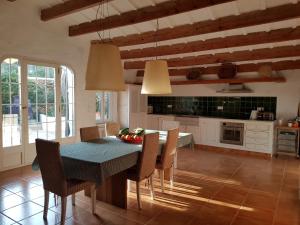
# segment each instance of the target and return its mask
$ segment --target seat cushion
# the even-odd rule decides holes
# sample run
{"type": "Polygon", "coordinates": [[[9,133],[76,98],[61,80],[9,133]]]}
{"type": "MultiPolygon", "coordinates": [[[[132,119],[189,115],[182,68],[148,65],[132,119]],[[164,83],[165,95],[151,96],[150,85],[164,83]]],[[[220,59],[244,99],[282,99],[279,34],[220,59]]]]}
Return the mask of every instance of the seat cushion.
{"type": "Polygon", "coordinates": [[[127,170],[127,179],[135,181],[138,181],[138,170],[136,165],[132,167],[127,170]]]}
{"type": "Polygon", "coordinates": [[[76,194],[74,193],[79,192],[88,188],[90,188],[91,184],[92,183],[80,180],[74,179],[69,179],[71,180],[67,180],[67,195],[76,194]]]}

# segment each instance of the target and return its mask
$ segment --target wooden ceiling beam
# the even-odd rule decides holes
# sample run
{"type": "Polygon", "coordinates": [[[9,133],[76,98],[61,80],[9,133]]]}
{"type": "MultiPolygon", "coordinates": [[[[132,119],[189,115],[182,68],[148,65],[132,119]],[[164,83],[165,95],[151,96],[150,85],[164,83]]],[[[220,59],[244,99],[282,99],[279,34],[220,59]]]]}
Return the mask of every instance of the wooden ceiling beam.
{"type": "MultiPolygon", "coordinates": [[[[210,54],[195,56],[191,56],[180,58],[171,58],[167,59],[169,67],[180,67],[202,65],[209,64],[213,64],[227,62],[237,62],[253,60],[258,60],[278,58],[293,57],[300,56],[300,44],[295,46],[287,46],[271,48],[256,49],[252,51],[238,51],[230,53],[228,52],[224,53],[210,54]]],[[[146,61],[126,61],[124,64],[124,69],[144,69],[146,61]]]]}
{"type": "Polygon", "coordinates": [[[252,26],[281,21],[300,17],[300,2],[296,4],[290,4],[279,6],[273,7],[265,10],[261,10],[245,13],[235,16],[229,16],[221,18],[215,20],[201,21],[196,23],[178,26],[173,28],[167,28],[159,30],[158,32],[152,31],[139,34],[134,34],[126,36],[111,38],[113,43],[119,46],[129,46],[141,44],[149,43],[157,41],[164,41],[173,39],[186,37],[222,31],[252,26]]]}
{"type": "Polygon", "coordinates": [[[276,82],[280,83],[282,82],[286,82],[286,79],[283,77],[257,77],[255,78],[241,78],[225,79],[207,80],[192,80],[176,81],[172,81],[171,84],[174,85],[182,85],[201,84],[219,84],[228,83],[232,84],[245,83],[259,83],[272,82],[276,82]]]}
{"type": "MultiPolygon", "coordinates": [[[[269,65],[271,66],[273,71],[289,70],[300,69],[300,60],[286,60],[284,61],[273,62],[253,63],[243,64],[237,65],[237,73],[250,72],[257,72],[262,65],[269,65]]],[[[213,75],[217,74],[220,68],[220,66],[212,66],[210,67],[195,67],[191,68],[175,69],[169,69],[169,75],[172,76],[185,76],[191,71],[198,71],[203,75],[213,75]]],[[[139,70],[138,69],[136,77],[143,77],[144,75],[144,70],[139,70]]]]}
{"type": "Polygon", "coordinates": [[[233,0],[177,0],[173,0],[161,3],[154,6],[150,6],[127,12],[123,13],[120,15],[116,15],[103,19],[99,19],[75,25],[69,27],[69,35],[72,36],[80,35],[99,31],[109,29],[125,26],[148,21],[178,14],[190,11],[212,6],[228,2],[235,1],[233,0]]]}
{"type": "Polygon", "coordinates": [[[72,13],[92,7],[112,0],[69,0],[64,2],[45,9],[41,9],[41,20],[46,21],[57,18],[65,16],[72,13]]]}
{"type": "MultiPolygon", "coordinates": [[[[203,84],[220,84],[227,83],[231,84],[250,83],[259,83],[274,82],[279,83],[286,82],[286,78],[284,77],[279,76],[277,77],[261,77],[247,78],[243,78],[239,77],[231,79],[222,79],[202,80],[187,80],[175,81],[171,81],[171,85],[184,85],[203,84]]],[[[143,84],[141,82],[136,82],[135,84],[139,85],[143,84]]]]}
{"type": "Polygon", "coordinates": [[[144,58],[149,57],[179,54],[211,50],[226,48],[234,47],[238,47],[250,45],[263,44],[267,43],[287,41],[300,39],[300,26],[295,28],[285,28],[271,31],[267,32],[258,32],[252,33],[245,35],[238,35],[221,38],[216,38],[210,39],[203,41],[202,40],[185,43],[181,43],[172,45],[168,45],[138,49],[129,50],[121,51],[121,55],[122,59],[144,58]]]}

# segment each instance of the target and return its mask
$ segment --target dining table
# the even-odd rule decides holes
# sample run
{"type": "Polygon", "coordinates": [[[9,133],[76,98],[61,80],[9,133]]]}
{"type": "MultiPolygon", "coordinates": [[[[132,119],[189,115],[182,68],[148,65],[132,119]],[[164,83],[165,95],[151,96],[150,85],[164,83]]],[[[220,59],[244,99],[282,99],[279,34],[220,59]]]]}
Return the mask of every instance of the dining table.
{"type": "MultiPolygon", "coordinates": [[[[98,139],[92,140],[88,142],[81,142],[72,144],[60,145],[60,153],[62,158],[65,175],[67,179],[75,179],[87,181],[95,183],[97,187],[97,199],[125,209],[127,206],[127,187],[126,170],[136,165],[139,153],[142,151],[142,144],[132,144],[124,142],[115,136],[109,136],[98,139]]],[[[194,142],[193,137],[191,133],[182,133],[180,132],[178,137],[177,146],[178,148],[186,146],[193,148],[194,142]]],[[[149,130],[145,130],[145,133],[159,132],[159,142],[158,155],[160,155],[166,142],[167,136],[167,131],[149,130]]],[[[39,168],[37,157],[33,161],[32,166],[33,170],[38,170],[39,168]]],[[[86,195],[90,195],[89,191],[85,190],[86,195]]]]}

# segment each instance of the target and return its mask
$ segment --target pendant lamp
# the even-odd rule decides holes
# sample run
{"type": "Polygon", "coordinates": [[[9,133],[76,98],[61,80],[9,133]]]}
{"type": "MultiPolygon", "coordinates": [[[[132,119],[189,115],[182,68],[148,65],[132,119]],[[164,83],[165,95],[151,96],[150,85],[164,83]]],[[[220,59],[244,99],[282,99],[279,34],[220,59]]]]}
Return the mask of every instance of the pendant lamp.
{"type": "MultiPolygon", "coordinates": [[[[151,61],[147,61],[145,65],[145,69],[143,81],[142,86],[141,94],[170,94],[172,93],[169,75],[167,60],[158,60],[156,56],[156,59],[151,61]]],[[[159,28],[158,19],[157,21],[157,32],[159,28]]],[[[157,40],[156,42],[156,49],[157,47],[157,40]]]]}
{"type": "Polygon", "coordinates": [[[146,63],[144,76],[143,80],[141,93],[144,94],[170,94],[171,92],[171,88],[168,69],[167,61],[163,60],[153,60],[151,61],[147,61],[146,63]]]}
{"type": "Polygon", "coordinates": [[[123,69],[121,61],[120,52],[117,46],[110,44],[103,43],[99,42],[92,42],[90,48],[89,56],[88,60],[86,76],[86,85],[85,90],[121,91],[125,91],[125,85],[123,73],[123,69]]]}
{"type": "MultiPolygon", "coordinates": [[[[113,44],[104,42],[104,29],[102,32],[97,32],[99,36],[100,40],[91,42],[88,60],[86,74],[86,79],[85,90],[111,91],[125,91],[125,83],[123,73],[123,68],[119,48],[113,44]]],[[[107,0],[105,8],[100,0],[96,16],[97,21],[98,12],[103,12],[102,18],[105,18],[104,12],[106,7],[107,11],[107,16],[109,19],[108,2],[107,0]],[[102,5],[102,9],[100,8],[102,5]]],[[[110,38],[110,30],[109,33],[109,40],[110,38]]]]}

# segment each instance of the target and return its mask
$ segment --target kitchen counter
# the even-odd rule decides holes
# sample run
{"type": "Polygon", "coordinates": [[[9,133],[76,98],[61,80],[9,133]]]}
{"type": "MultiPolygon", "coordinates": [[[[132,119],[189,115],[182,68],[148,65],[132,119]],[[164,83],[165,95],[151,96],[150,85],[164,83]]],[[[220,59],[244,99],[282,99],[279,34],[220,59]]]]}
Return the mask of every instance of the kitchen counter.
{"type": "Polygon", "coordinates": [[[233,122],[253,122],[270,123],[275,123],[276,121],[277,120],[269,121],[263,120],[259,120],[241,119],[224,118],[218,117],[203,116],[193,115],[185,115],[167,114],[148,114],[146,115],[161,116],[174,116],[176,121],[176,117],[181,118],[197,118],[202,119],[200,118],[207,119],[220,120],[224,121],[233,122]]]}

